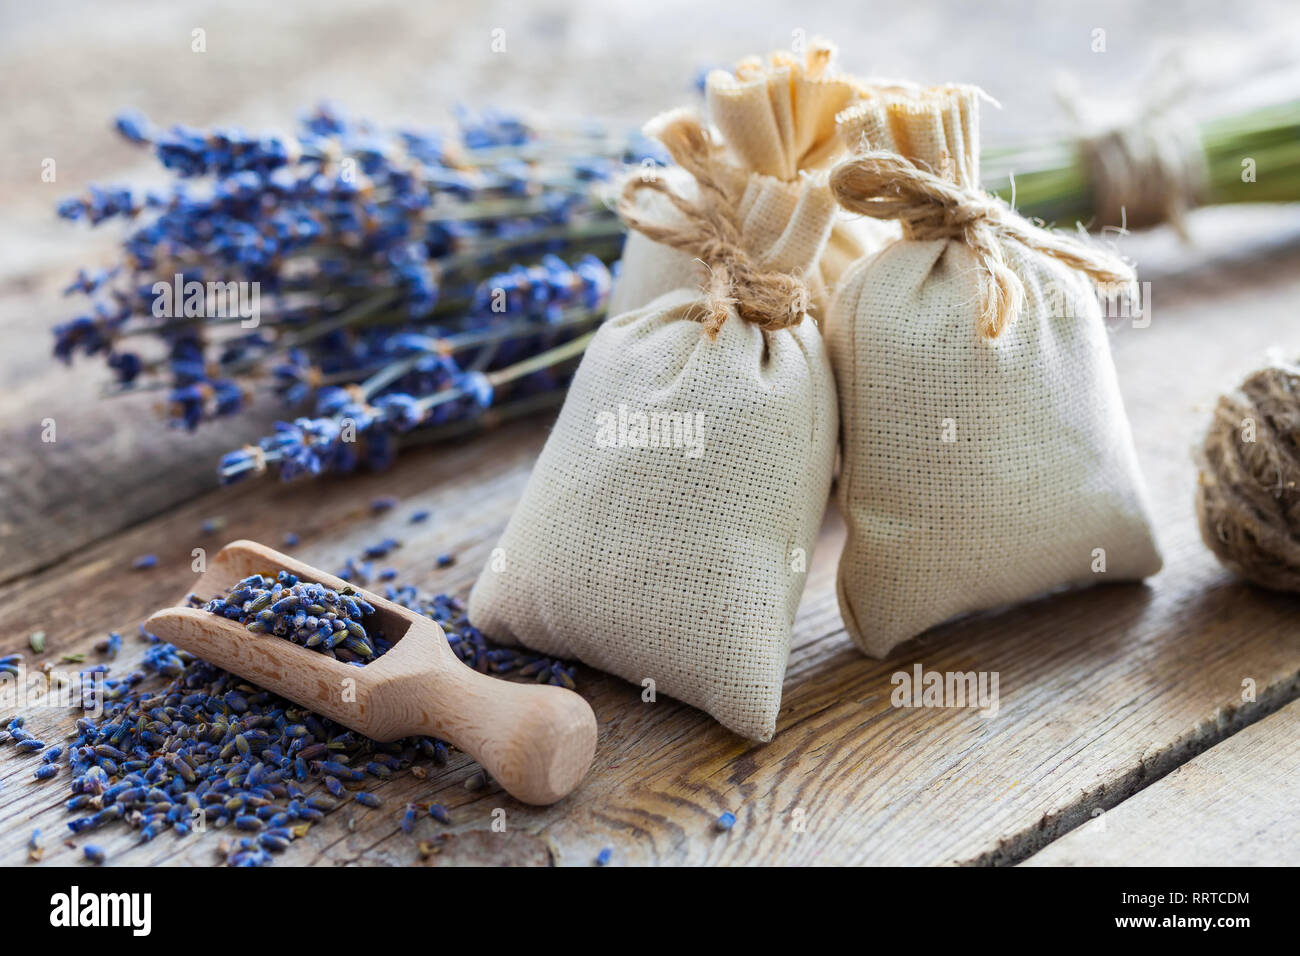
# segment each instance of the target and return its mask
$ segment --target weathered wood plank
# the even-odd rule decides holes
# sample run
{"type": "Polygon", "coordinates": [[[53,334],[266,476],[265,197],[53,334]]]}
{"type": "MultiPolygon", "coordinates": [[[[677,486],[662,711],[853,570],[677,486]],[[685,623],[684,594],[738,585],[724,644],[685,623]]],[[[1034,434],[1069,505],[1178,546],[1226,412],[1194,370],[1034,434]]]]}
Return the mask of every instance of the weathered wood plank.
{"type": "MultiPolygon", "coordinates": [[[[433,862],[480,859],[494,847],[490,811],[505,807],[520,859],[586,864],[607,844],[621,862],[1014,863],[1254,720],[1300,696],[1300,641],[1293,625],[1297,599],[1258,591],[1231,579],[1199,543],[1191,510],[1194,471],[1187,452],[1199,437],[1216,390],[1292,327],[1297,271],[1262,267],[1237,294],[1215,299],[1196,282],[1167,291],[1151,328],[1117,334],[1115,350],[1143,464],[1150,482],[1168,568],[1145,586],[1115,586],[1060,596],[937,629],[888,662],[870,662],[850,647],[841,628],[831,585],[842,529],[832,512],[809,574],[776,741],[761,748],[727,734],[699,713],[666,699],[646,705],[632,686],[582,669],[579,687],[592,701],[602,728],[596,766],[579,792],[553,809],[527,809],[494,792],[473,796],[459,786],[471,768],[459,761],[423,785],[408,779],[381,788],[393,809],[359,814],[354,833],[336,819],[287,854],[293,862],[414,862],[414,841],[396,830],[396,807],[417,795],[450,806],[458,835],[433,862]],[[890,704],[891,675],[916,663],[929,670],[998,672],[1001,696],[998,716],[986,720],[970,709],[897,709],[890,704]],[[738,827],[725,837],[713,832],[711,822],[723,809],[737,812],[738,827]],[[1241,685],[1247,676],[1257,682],[1257,701],[1241,702],[1241,685]],[[1223,337],[1223,315],[1247,315],[1223,337]]],[[[222,537],[251,536],[276,546],[285,530],[301,535],[301,557],[328,569],[384,534],[406,539],[391,563],[425,586],[464,592],[495,541],[545,434],[537,422],[525,422],[477,441],[413,454],[387,475],[294,486],[246,485],[213,493],[78,554],[67,566],[0,589],[6,612],[0,650],[16,649],[31,629],[45,628],[52,656],[88,647],[103,628],[135,622],[188,587],[190,547],[220,543],[197,535],[201,518],[220,513],[230,519],[222,537]],[[379,493],[399,495],[404,504],[387,516],[371,517],[366,502],[379,493]],[[152,549],[161,559],[153,572],[126,571],[130,556],[152,549]],[[436,517],[427,527],[402,524],[416,507],[432,507],[436,517]],[[446,550],[462,556],[452,568],[434,571],[431,558],[446,550]]],[[[62,826],[57,784],[30,785],[28,762],[0,756],[0,860],[15,860],[31,824],[54,832],[62,826]]],[[[212,841],[166,837],[117,856],[119,862],[209,862],[212,841]]],[[[111,850],[132,836],[105,834],[111,850]]]]}
{"type": "MultiPolygon", "coordinates": [[[[841,529],[831,515],[800,612],[778,739],[764,748],[736,740],[698,713],[666,699],[643,705],[635,688],[583,669],[578,677],[602,724],[596,769],[578,795],[546,811],[520,807],[496,791],[472,795],[461,786],[472,767],[461,757],[423,783],[406,777],[383,786],[387,808],[334,818],[287,854],[293,863],[414,862],[414,840],[398,831],[395,814],[406,799],[439,800],[452,810],[455,837],[435,862],[587,863],[606,844],[617,862],[1014,862],[1300,693],[1300,648],[1293,624],[1297,601],[1232,583],[1198,543],[1192,521],[1190,448],[1199,438],[1216,391],[1252,366],[1267,345],[1294,346],[1295,252],[1259,254],[1235,233],[1212,228],[1224,211],[1204,211],[1206,251],[1166,250],[1164,279],[1157,258],[1126,245],[1156,282],[1154,326],[1116,336],[1116,354],[1169,565],[1150,585],[1063,596],[939,629],[883,664],[862,659],[844,638],[831,588],[841,529]],[[889,705],[890,675],[918,660],[929,670],[997,670],[1003,696],[998,717],[986,720],[967,710],[898,710],[889,705]],[[731,835],[714,834],[710,822],[726,808],[740,817],[731,835]],[[492,809],[508,810],[507,833],[489,831],[492,809]],[[1258,682],[1258,701],[1240,702],[1242,678],[1258,682]],[[1222,268],[1193,273],[1215,258],[1222,268]]],[[[621,68],[645,52],[642,29],[610,29],[601,4],[566,8],[541,0],[515,12],[486,7],[458,12],[457,30],[430,23],[422,9],[393,2],[358,8],[325,0],[307,17],[253,5],[187,10],[156,1],[101,20],[93,56],[68,55],[83,13],[63,10],[0,33],[0,59],[32,92],[6,100],[0,125],[28,160],[0,173],[7,214],[0,236],[0,376],[0,582],[0,653],[22,648],[31,629],[49,631],[49,658],[89,648],[106,628],[128,626],[186,590],[190,549],[245,535],[277,546],[285,530],[299,533],[301,557],[328,568],[385,533],[408,541],[390,562],[423,585],[464,592],[497,537],[543,437],[535,420],[477,442],[414,455],[388,475],[283,488],[267,485],[212,491],[214,454],[262,430],[251,421],[192,439],[148,426],[147,408],[94,403],[94,377],[57,370],[45,359],[48,327],[64,314],[57,284],[90,247],[48,218],[51,198],[87,180],[119,177],[131,154],[97,131],[120,105],[139,105],[162,120],[280,125],[295,109],[329,94],[378,116],[426,121],[449,97],[638,120],[681,98],[693,67],[788,41],[789,30],[761,17],[738,34],[719,11],[690,8],[697,29],[661,45],[655,72],[621,68]],[[557,71],[555,45],[569,37],[598,37],[599,55],[577,52],[557,71]],[[46,154],[59,159],[60,186],[38,185],[33,163],[46,154]],[[483,60],[490,28],[509,29],[511,55],[483,60]],[[401,495],[404,508],[376,519],[365,504],[378,493],[401,495]],[[59,421],[61,447],[34,449],[41,417],[59,421]],[[424,529],[401,525],[408,508],[433,506],[440,517],[424,529]],[[220,538],[201,538],[198,522],[215,513],[230,519],[220,538]],[[130,558],[151,550],[162,559],[154,572],[129,572],[130,558]],[[209,53],[189,53],[189,30],[208,28],[209,53]],[[459,564],[436,572],[432,555],[457,550],[459,564]]],[[[838,24],[848,64],[935,81],[958,78],[984,83],[1009,106],[988,127],[1040,130],[1051,92],[1022,78],[1065,62],[1117,90],[1142,66],[1141,57],[1093,57],[1083,42],[1097,15],[1091,7],[1017,61],[988,59],[979,38],[997,41],[1006,23],[983,17],[966,24],[968,41],[938,65],[925,44],[910,51],[866,25],[838,24]]],[[[55,835],[64,831],[61,782],[33,783],[32,761],[0,748],[0,863],[18,863],[31,825],[49,833],[51,862],[74,860],[55,835]]],[[[134,849],[132,832],[96,834],[118,863],[211,863],[214,836],[160,839],[134,849]]],[[[1117,40],[1151,37],[1149,17],[1113,7],[1105,19],[1117,40]]],[[[69,717],[47,710],[31,719],[57,739],[69,717]]],[[[650,31],[678,21],[654,8],[639,25],[650,31]]],[[[142,648],[129,639],[120,666],[129,666],[142,648]]]]}
{"type": "Polygon", "coordinates": [[[1098,811],[1094,818],[1025,861],[1027,866],[1294,866],[1300,863],[1300,703],[1294,703],[1219,743],[1108,812],[1098,811]]]}
{"type": "MultiPolygon", "coordinates": [[[[29,667],[80,651],[94,661],[93,645],[106,629],[143,619],[152,609],[178,601],[196,578],[190,566],[194,547],[216,551],[226,539],[255,536],[277,547],[290,530],[302,539],[296,552],[327,568],[335,568],[376,540],[391,536],[404,542],[386,563],[400,569],[403,579],[433,590],[466,591],[523,486],[529,462],[544,439],[544,420],[517,423],[496,434],[441,450],[423,450],[391,474],[303,485],[251,484],[222,489],[77,555],[75,567],[46,572],[33,580],[0,588],[0,604],[8,611],[0,628],[0,653],[27,651],[29,667]],[[400,506],[383,515],[372,514],[371,500],[392,493],[403,499],[400,506]],[[47,631],[47,652],[36,658],[26,647],[27,635],[36,630],[47,631]],[[158,554],[158,567],[150,571],[129,571],[131,557],[147,552],[158,554]],[[203,535],[200,524],[211,516],[227,521],[220,535],[203,535]],[[446,569],[435,568],[436,554],[457,553],[461,560],[446,569]],[[418,509],[432,510],[434,516],[422,524],[409,524],[409,516],[418,509]]],[[[395,850],[367,848],[397,834],[405,863],[415,857],[415,843],[396,828],[401,806],[410,799],[439,799],[458,819],[472,812],[480,821],[507,799],[499,791],[478,795],[465,790],[462,782],[476,767],[459,754],[444,769],[432,768],[427,782],[404,777],[381,791],[388,807],[379,811],[356,808],[357,833],[349,833],[344,818],[295,845],[291,859],[298,862],[345,862],[364,851],[371,862],[395,861],[395,850]]],[[[18,758],[11,749],[0,749],[0,862],[18,862],[31,827],[39,826],[49,838],[48,860],[73,861],[73,852],[55,842],[67,833],[62,807],[67,780],[38,784],[30,778],[37,761],[18,758]]],[[[137,841],[133,833],[104,831],[95,838],[113,856],[127,863],[212,863],[217,840],[164,838],[123,853],[137,841]]],[[[27,724],[53,742],[61,739],[73,716],[66,710],[35,708],[27,724]]],[[[131,626],[118,666],[129,671],[144,650],[131,626]]],[[[473,836],[465,842],[472,857],[489,859],[515,843],[476,844],[473,836]]],[[[522,858],[537,857],[538,840],[522,840],[522,858]]]]}

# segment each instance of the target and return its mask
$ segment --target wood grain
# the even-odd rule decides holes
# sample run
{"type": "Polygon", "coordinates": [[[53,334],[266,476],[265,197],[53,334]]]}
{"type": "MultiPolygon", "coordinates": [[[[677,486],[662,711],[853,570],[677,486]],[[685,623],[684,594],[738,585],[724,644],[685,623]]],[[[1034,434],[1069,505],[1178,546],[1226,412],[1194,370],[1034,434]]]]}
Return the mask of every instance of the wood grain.
{"type": "MultiPolygon", "coordinates": [[[[510,827],[546,843],[545,862],[586,864],[607,844],[620,862],[1016,863],[1102,809],[1113,806],[1215,743],[1300,696],[1300,637],[1293,628],[1297,599],[1256,591],[1224,573],[1199,543],[1191,509],[1194,470],[1189,458],[1220,382],[1228,382],[1291,329],[1300,270],[1261,267],[1243,288],[1208,279],[1166,290],[1151,328],[1116,333],[1115,352],[1143,466],[1150,481],[1167,569],[1146,586],[1112,586],[1054,597],[939,628],[885,663],[866,660],[849,645],[834,602],[833,572],[843,529],[830,513],[800,610],[777,738],[767,747],[747,744],[675,701],[642,702],[637,688],[583,669],[578,684],[597,714],[601,733],[594,769],[579,791],[553,808],[529,810],[496,791],[471,795],[458,786],[472,769],[462,759],[422,783],[406,777],[382,788],[394,808],[409,799],[438,800],[452,809],[454,839],[427,862],[452,862],[491,839],[492,810],[505,810],[510,827]],[[1001,709],[989,720],[970,710],[892,707],[890,675],[919,661],[927,670],[994,671],[1000,674],[1001,709]],[[711,824],[724,809],[737,812],[738,826],[724,837],[711,824]],[[1240,699],[1245,678],[1256,681],[1256,701],[1240,699]],[[1250,315],[1222,335],[1223,315],[1250,315]]],[[[530,420],[475,441],[414,453],[388,474],[294,486],[248,485],[214,492],[83,552],[65,566],[0,589],[7,612],[0,649],[17,649],[28,630],[46,629],[51,655],[87,649],[99,630],[137,620],[192,583],[189,555],[204,516],[225,514],[227,535],[299,533],[301,558],[328,569],[385,535],[405,541],[390,562],[418,584],[464,594],[494,544],[545,436],[544,423],[530,420]],[[396,494],[403,504],[386,515],[372,516],[366,503],[379,493],[396,494]],[[152,572],[127,571],[130,556],[152,549],[161,560],[152,572]],[[450,550],[460,555],[452,568],[434,569],[432,556],[450,550]],[[428,525],[404,524],[416,507],[434,510],[428,525]]],[[[289,851],[291,862],[418,862],[413,841],[397,829],[396,811],[365,811],[350,831],[341,817],[289,851]]],[[[32,786],[27,761],[0,757],[0,860],[15,860],[33,822],[52,832],[62,826],[58,783],[32,786]]],[[[105,835],[120,862],[210,861],[211,843],[167,837],[126,852],[132,835],[105,835]]]]}
{"type": "MultiPolygon", "coordinates": [[[[1235,583],[1200,545],[1192,518],[1192,456],[1217,394],[1258,364],[1270,345],[1295,351],[1300,268],[1297,210],[1201,210],[1192,219],[1200,245],[1189,250],[1163,234],[1122,240],[1153,287],[1152,327],[1117,331],[1113,346],[1168,564],[1147,586],[1117,586],[1054,597],[936,629],[881,664],[861,657],[845,637],[832,591],[842,527],[829,513],[799,614],[776,741],[758,747],[727,734],[701,714],[665,698],[643,704],[637,688],[581,668],[577,678],[600,723],[595,769],[576,793],[551,808],[526,808],[495,787],[472,793],[463,785],[477,767],[461,754],[422,781],[406,774],[381,786],[384,809],[342,809],[284,855],[292,864],[588,863],[607,845],[615,863],[1017,863],[1103,811],[1122,824],[1183,779],[1165,775],[1204,761],[1276,762],[1300,695],[1299,601],[1235,583]],[[921,662],[927,670],[998,671],[1001,709],[988,720],[969,710],[893,708],[890,676],[921,662]],[[436,800],[451,812],[450,828],[423,818],[409,837],[397,825],[403,803],[436,800]],[[416,841],[445,834],[439,853],[421,860],[416,841]],[[712,824],[724,809],[737,813],[737,828],[723,835],[712,824]],[[1257,686],[1255,701],[1241,699],[1245,679],[1257,686]]],[[[140,155],[96,133],[120,106],[138,105],[160,120],[273,126],[323,96],[386,119],[436,122],[451,99],[638,121],[686,95],[693,68],[785,43],[817,9],[764,0],[736,12],[683,3],[610,12],[605,4],[535,0],[458,10],[455,29],[413,5],[382,0],[361,11],[341,0],[269,7],[245,3],[179,8],[158,0],[116,6],[88,37],[84,12],[51,4],[4,10],[0,61],[28,90],[0,104],[0,130],[23,147],[0,159],[0,337],[0,444],[0,654],[24,649],[31,630],[47,631],[46,661],[91,648],[107,628],[127,630],[120,670],[140,659],[133,625],[192,585],[191,550],[246,536],[276,545],[289,530],[302,538],[296,556],[328,570],[386,535],[405,541],[388,562],[419,586],[464,595],[501,531],[545,436],[547,417],[516,423],[482,439],[411,453],[390,473],[286,487],[267,483],[217,490],[211,469],[217,453],[264,432],[276,409],[190,437],[153,425],[147,399],[97,402],[98,367],[58,368],[48,360],[49,327],[72,313],[57,292],[78,264],[106,265],[111,237],[72,230],[49,217],[51,202],[91,180],[139,180],[140,155]],[[508,29],[509,57],[484,56],[490,28],[508,29]],[[59,185],[36,184],[40,156],[59,158],[59,185]],[[187,50],[192,27],[209,29],[209,52],[199,59],[187,50]],[[374,516],[366,503],[381,494],[399,496],[400,508],[374,516]],[[40,421],[56,418],[60,441],[41,446],[40,421]],[[203,536],[199,523],[217,515],[228,521],[220,536],[203,536]],[[131,558],[157,552],[156,570],[132,572],[131,558]],[[405,523],[416,507],[434,510],[427,526],[405,523]],[[657,69],[626,69],[655,47],[657,69]],[[435,568],[434,554],[456,553],[452,567],[435,568]]],[[[989,143],[1008,130],[1040,135],[1053,112],[1045,76],[1063,64],[1088,77],[1089,89],[1127,92],[1160,33],[1151,13],[1106,0],[1063,18],[1021,58],[989,58],[985,50],[1035,9],[1024,4],[972,19],[959,4],[909,11],[890,31],[832,16],[848,67],[938,82],[956,78],[985,85],[1008,109],[989,115],[989,143]],[[957,21],[968,40],[935,62],[932,35],[957,21]],[[1086,40],[1096,21],[1107,23],[1117,55],[1091,56],[1086,40]]],[[[64,844],[66,777],[36,784],[33,760],[0,747],[0,864],[21,863],[31,827],[43,828],[52,864],[77,861],[64,844]]],[[[1294,772],[1239,788],[1198,785],[1189,806],[1266,807],[1262,833],[1299,831],[1294,772]]],[[[217,862],[215,833],[139,843],[135,831],[112,829],[95,834],[115,864],[197,865],[217,862]]],[[[1268,0],[1251,0],[1227,13],[1170,14],[1168,26],[1243,35],[1276,12],[1268,0]]],[[[72,721],[65,710],[33,709],[31,728],[57,741],[72,721]]],[[[1277,851],[1295,864],[1293,842],[1277,851]]],[[[1082,853],[1065,837],[1060,854],[1082,853]]]]}
{"type": "Polygon", "coordinates": [[[1300,789],[1300,703],[1294,703],[1227,739],[1183,765],[1164,778],[1108,812],[1099,812],[1095,817],[1027,860],[1022,866],[1295,866],[1300,860],[1300,829],[1295,801],[1300,789]]]}

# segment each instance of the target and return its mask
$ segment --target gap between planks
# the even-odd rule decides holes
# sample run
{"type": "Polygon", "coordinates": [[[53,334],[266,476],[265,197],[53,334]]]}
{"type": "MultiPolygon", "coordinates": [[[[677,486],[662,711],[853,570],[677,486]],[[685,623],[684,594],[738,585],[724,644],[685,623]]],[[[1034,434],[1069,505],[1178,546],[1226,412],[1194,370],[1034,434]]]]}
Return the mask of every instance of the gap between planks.
{"type": "Polygon", "coordinates": [[[1172,773],[1117,806],[1112,812],[1090,814],[1090,820],[1028,859],[1024,865],[1041,866],[1150,865],[1294,865],[1299,853],[1300,825],[1297,821],[1296,798],[1300,782],[1300,702],[1295,702],[1242,730],[1178,767],[1172,773]]]}

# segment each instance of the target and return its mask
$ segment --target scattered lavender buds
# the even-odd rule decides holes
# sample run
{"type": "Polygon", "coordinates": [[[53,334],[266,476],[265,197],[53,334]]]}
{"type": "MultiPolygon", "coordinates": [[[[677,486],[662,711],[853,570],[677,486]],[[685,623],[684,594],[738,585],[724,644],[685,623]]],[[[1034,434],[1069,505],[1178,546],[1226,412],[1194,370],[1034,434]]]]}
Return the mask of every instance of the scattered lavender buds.
{"type": "MultiPolygon", "coordinates": [[[[147,648],[138,668],[113,677],[106,662],[80,672],[82,705],[103,707],[98,717],[82,713],[63,745],[48,748],[24,728],[24,717],[16,715],[0,733],[0,742],[11,740],[18,751],[54,753],[42,768],[68,767],[70,786],[66,809],[76,815],[67,825],[74,836],[115,824],[137,830],[141,841],[154,840],[169,829],[181,837],[197,829],[200,815],[206,828],[235,830],[240,834],[217,845],[222,861],[231,866],[264,866],[328,815],[348,806],[379,807],[382,799],[365,789],[406,773],[424,780],[427,766],[446,764],[451,750],[444,741],[419,736],[385,744],[370,740],[162,641],[140,628],[147,648]]],[[[492,648],[466,619],[463,601],[446,595],[424,596],[413,587],[389,585],[382,596],[438,622],[459,659],[480,672],[524,676],[572,687],[570,666],[511,648],[492,648]]],[[[244,601],[261,599],[257,591],[290,596],[316,593],[298,582],[253,576],[239,584],[249,591],[244,601]]],[[[279,615],[291,635],[313,634],[287,606],[279,615]]],[[[415,803],[411,829],[422,812],[445,823],[446,810],[439,805],[415,803]]],[[[0,666],[17,674],[22,655],[0,656],[0,666]]],[[[90,862],[102,862],[105,854],[96,846],[81,847],[90,862]]],[[[437,839],[422,842],[421,856],[437,851],[437,839]]],[[[487,780],[480,771],[466,781],[481,788],[487,780]]],[[[354,597],[336,591],[342,607],[351,601],[362,611],[354,597]]],[[[376,652],[383,645],[368,633],[376,652]]],[[[274,610],[275,600],[257,611],[274,610]]]]}
{"type": "Polygon", "coordinates": [[[400,542],[392,538],[386,538],[364,549],[363,556],[368,559],[374,559],[384,557],[400,546],[400,542]]]}
{"type": "Polygon", "coordinates": [[[92,844],[83,845],[83,854],[85,859],[94,864],[103,864],[106,860],[106,855],[104,849],[92,844]]]}
{"type": "Polygon", "coordinates": [[[612,848],[606,847],[601,849],[595,859],[595,865],[601,867],[608,865],[612,858],[612,848]]]}
{"type": "Polygon", "coordinates": [[[369,583],[374,574],[373,563],[366,561],[359,562],[354,558],[349,557],[345,565],[336,572],[336,576],[345,581],[363,586],[369,583]]]}
{"type": "Polygon", "coordinates": [[[717,818],[715,825],[716,829],[723,832],[731,830],[734,826],[736,822],[736,818],[734,814],[730,812],[725,812],[717,818]]]}
{"type": "Polygon", "coordinates": [[[122,646],[122,637],[120,633],[116,632],[110,632],[104,639],[96,643],[95,648],[96,651],[110,658],[115,658],[120,651],[122,646]]]}
{"type": "Polygon", "coordinates": [[[156,555],[152,554],[146,554],[138,557],[133,560],[132,565],[133,569],[140,570],[147,570],[156,567],[158,560],[156,555]]]}
{"type": "Polygon", "coordinates": [[[243,624],[249,631],[273,635],[347,663],[362,665],[382,655],[393,646],[377,631],[368,633],[365,622],[376,610],[350,586],[337,591],[318,583],[302,582],[288,571],[281,571],[275,576],[256,574],[239,581],[225,597],[216,598],[203,605],[204,610],[243,624]]]}

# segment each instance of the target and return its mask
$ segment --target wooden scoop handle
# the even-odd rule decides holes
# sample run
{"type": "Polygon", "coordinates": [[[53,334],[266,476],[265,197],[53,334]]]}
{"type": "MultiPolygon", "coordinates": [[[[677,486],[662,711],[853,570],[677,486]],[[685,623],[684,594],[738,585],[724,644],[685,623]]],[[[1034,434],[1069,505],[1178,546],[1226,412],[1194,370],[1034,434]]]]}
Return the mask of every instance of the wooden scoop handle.
{"type": "Polygon", "coordinates": [[[428,709],[419,727],[408,730],[444,739],[475,758],[511,795],[527,804],[545,805],[557,802],[577,787],[592,762],[596,746],[597,728],[594,714],[588,702],[574,692],[555,686],[511,683],[479,673],[458,663],[440,670],[432,686],[426,685],[420,698],[428,709]]]}

